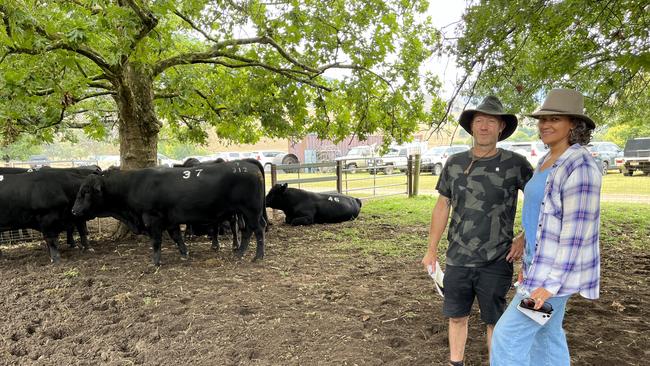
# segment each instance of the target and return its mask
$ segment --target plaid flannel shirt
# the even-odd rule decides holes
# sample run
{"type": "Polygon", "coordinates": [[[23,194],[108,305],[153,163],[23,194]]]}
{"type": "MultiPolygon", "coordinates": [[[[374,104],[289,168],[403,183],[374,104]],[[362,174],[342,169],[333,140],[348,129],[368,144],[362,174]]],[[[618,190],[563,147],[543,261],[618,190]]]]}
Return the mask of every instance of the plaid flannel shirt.
{"type": "Polygon", "coordinates": [[[535,244],[535,253],[529,267],[524,269],[525,279],[522,285],[524,291],[531,292],[537,288],[542,287],[556,296],[564,296],[579,292],[584,298],[595,299],[599,297],[600,267],[599,242],[600,207],[601,171],[588,151],[576,143],[568,149],[553,165],[546,183],[544,195],[540,212],[535,244]]]}

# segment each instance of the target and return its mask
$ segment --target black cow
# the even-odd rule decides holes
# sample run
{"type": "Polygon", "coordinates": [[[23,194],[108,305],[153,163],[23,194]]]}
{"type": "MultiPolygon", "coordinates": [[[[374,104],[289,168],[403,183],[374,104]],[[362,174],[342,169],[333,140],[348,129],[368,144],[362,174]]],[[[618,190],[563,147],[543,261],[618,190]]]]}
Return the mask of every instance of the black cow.
{"type": "Polygon", "coordinates": [[[63,169],[43,169],[43,170],[26,174],[0,174],[0,231],[28,228],[40,231],[44,236],[51,261],[56,263],[61,259],[58,250],[58,236],[60,232],[75,225],[80,228],[81,242],[83,249],[89,249],[86,237],[85,224],[85,217],[73,217],[71,211],[77,192],[83,181],[89,173],[63,169]]]}
{"type": "Polygon", "coordinates": [[[362,204],[359,199],[339,194],[329,194],[309,192],[304,190],[292,188],[288,188],[286,183],[273,185],[266,198],[266,205],[274,209],[282,210],[285,214],[285,223],[293,225],[308,225],[316,223],[336,223],[355,219],[359,214],[362,204]]]}
{"type": "Polygon", "coordinates": [[[188,158],[181,164],[173,164],[173,167],[177,168],[180,167],[192,167],[200,164],[201,163],[198,159],[194,158],[188,158]]]}
{"type": "MultiPolygon", "coordinates": [[[[206,235],[210,237],[212,241],[212,249],[219,251],[220,247],[218,235],[225,233],[226,228],[229,228],[233,238],[232,246],[233,250],[237,250],[241,243],[241,233],[245,228],[245,223],[239,215],[236,214],[228,219],[228,223],[223,222],[215,226],[196,224],[196,223],[186,225],[185,237],[187,238],[194,235],[199,236],[206,235]]],[[[181,165],[185,167],[192,167],[209,166],[213,164],[220,164],[226,161],[220,158],[215,159],[217,160],[201,162],[193,158],[189,158],[181,165]]],[[[262,165],[256,159],[243,159],[239,161],[245,161],[258,166],[263,177],[265,173],[262,165]]],[[[263,216],[266,226],[266,232],[270,225],[266,211],[264,209],[263,216]]]]}
{"type": "MultiPolygon", "coordinates": [[[[54,168],[47,166],[42,167],[38,169],[13,167],[0,167],[0,174],[15,174],[30,173],[42,171],[59,172],[70,172],[80,174],[85,176],[94,173],[101,173],[101,168],[96,165],[89,165],[87,166],[65,168],[54,168]]],[[[88,232],[86,221],[73,217],[73,221],[68,222],[66,230],[66,242],[70,248],[75,248],[76,244],[74,240],[74,229],[76,228],[79,234],[82,247],[82,249],[89,249],[92,251],[88,246],[87,236],[88,232]]],[[[23,229],[23,236],[27,237],[29,236],[25,229],[23,229]]],[[[71,199],[74,201],[76,193],[71,199]]]]}
{"type": "Polygon", "coordinates": [[[147,233],[152,239],[154,265],[160,265],[160,248],[163,230],[167,230],[179,246],[182,255],[187,256],[187,250],[178,229],[180,224],[200,224],[215,225],[237,213],[242,215],[247,225],[237,255],[241,257],[247,248],[251,235],[255,233],[257,241],[256,259],[262,259],[264,255],[264,179],[258,166],[244,161],[230,163],[203,165],[191,168],[172,168],[162,169],[150,168],[126,171],[110,171],[88,177],[80,189],[72,212],[77,215],[112,216],[125,223],[134,231],[147,233]]]}

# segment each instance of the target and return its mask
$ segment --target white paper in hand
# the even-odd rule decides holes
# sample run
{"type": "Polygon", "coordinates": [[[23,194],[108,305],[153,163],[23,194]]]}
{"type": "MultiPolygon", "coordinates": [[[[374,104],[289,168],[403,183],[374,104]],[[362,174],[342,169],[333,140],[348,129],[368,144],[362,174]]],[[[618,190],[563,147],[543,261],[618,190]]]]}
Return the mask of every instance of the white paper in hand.
{"type": "Polygon", "coordinates": [[[435,266],[435,271],[430,264],[428,267],[428,272],[430,276],[434,281],[435,286],[437,291],[441,297],[444,297],[444,284],[443,286],[444,273],[441,268],[438,261],[436,261],[435,266]]]}

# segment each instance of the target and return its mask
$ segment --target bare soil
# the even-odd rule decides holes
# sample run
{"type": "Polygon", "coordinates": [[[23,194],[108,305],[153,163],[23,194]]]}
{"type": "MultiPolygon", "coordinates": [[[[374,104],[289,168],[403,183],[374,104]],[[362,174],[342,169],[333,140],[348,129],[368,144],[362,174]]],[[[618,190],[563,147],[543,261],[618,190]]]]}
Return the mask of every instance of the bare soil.
{"type": "MultiPolygon", "coordinates": [[[[260,263],[252,263],[254,243],[243,261],[236,260],[225,244],[219,253],[213,252],[207,239],[190,242],[190,259],[183,262],[170,241],[163,243],[163,265],[159,268],[152,267],[148,240],[144,238],[116,242],[97,236],[93,242],[95,253],[85,253],[62,247],[62,264],[51,265],[40,243],[3,248],[0,260],[0,365],[11,365],[411,365],[444,365],[448,357],[446,321],[441,314],[441,300],[434,292],[432,282],[418,264],[419,259],[365,254],[360,251],[339,248],[334,235],[321,235],[325,232],[335,233],[355,225],[373,225],[362,218],[356,222],[295,228],[276,221],[267,236],[267,258],[260,263]]],[[[650,255],[627,248],[623,242],[619,249],[603,248],[603,277],[601,299],[594,302],[575,296],[569,303],[565,324],[574,365],[646,365],[650,351],[650,294],[648,287],[650,255]]],[[[469,340],[466,353],[466,365],[487,365],[484,332],[476,305],[470,321],[469,340]]],[[[420,233],[424,243],[426,227],[399,228],[420,233]]]]}

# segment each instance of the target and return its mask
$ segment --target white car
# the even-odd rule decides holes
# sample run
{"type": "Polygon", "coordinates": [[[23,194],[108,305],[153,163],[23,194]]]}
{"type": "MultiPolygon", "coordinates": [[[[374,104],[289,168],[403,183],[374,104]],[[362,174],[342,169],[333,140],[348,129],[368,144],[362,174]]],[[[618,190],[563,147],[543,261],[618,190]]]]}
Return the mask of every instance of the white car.
{"type": "Polygon", "coordinates": [[[516,152],[525,157],[529,162],[533,168],[537,167],[539,161],[546,153],[549,149],[540,141],[534,141],[530,142],[510,142],[506,144],[498,145],[499,147],[516,152]]]}
{"type": "Polygon", "coordinates": [[[162,166],[172,167],[176,164],[182,164],[182,162],[178,160],[174,159],[172,159],[158,152],[157,157],[157,165],[162,166]]]}
{"type": "Polygon", "coordinates": [[[281,154],[285,154],[285,152],[279,151],[253,151],[249,157],[258,160],[262,165],[266,171],[270,171],[272,162],[273,162],[273,158],[281,154]]]}
{"type": "Polygon", "coordinates": [[[457,153],[469,150],[471,148],[467,145],[453,145],[449,146],[441,146],[433,147],[423,154],[421,158],[421,171],[431,171],[433,175],[440,175],[443,167],[450,156],[457,153]]]}

